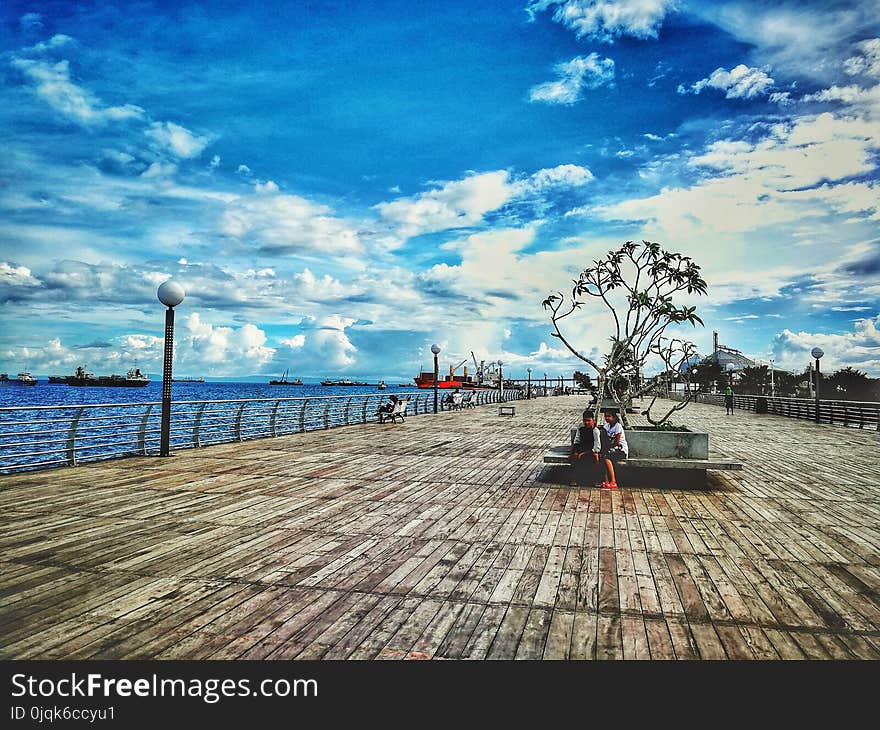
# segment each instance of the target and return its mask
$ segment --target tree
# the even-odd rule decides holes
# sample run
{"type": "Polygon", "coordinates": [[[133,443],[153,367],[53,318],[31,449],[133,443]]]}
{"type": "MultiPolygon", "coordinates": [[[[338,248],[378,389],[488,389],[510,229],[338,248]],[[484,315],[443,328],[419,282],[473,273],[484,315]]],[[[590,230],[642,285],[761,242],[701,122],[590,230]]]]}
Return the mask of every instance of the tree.
{"type": "Polygon", "coordinates": [[[724,381],[724,369],[717,361],[707,358],[702,360],[690,369],[691,378],[691,382],[698,386],[699,390],[705,392],[711,391],[714,384],[722,385],[724,381]]]}
{"type": "Polygon", "coordinates": [[[774,370],[774,380],[775,394],[780,397],[792,397],[796,395],[798,391],[798,383],[803,380],[802,376],[783,370],[774,370]]]}
{"type": "Polygon", "coordinates": [[[552,335],[560,340],[571,353],[594,369],[599,376],[601,389],[599,403],[607,392],[614,399],[626,424],[625,405],[634,394],[633,387],[649,356],[668,357],[686,371],[688,361],[678,362],[678,346],[670,348],[670,342],[664,334],[669,326],[687,323],[692,325],[703,324],[694,307],[676,305],[673,299],[679,293],[704,295],[708,286],[700,274],[700,268],[688,256],[663,250],[658,243],[628,241],[617,250],[608,252],[603,259],[596,260],[578,276],[568,298],[559,292],[550,295],[541,303],[545,310],[549,310],[553,329],[552,335]],[[611,343],[600,364],[578,351],[560,329],[565,320],[579,310],[589,301],[602,304],[613,317],[614,328],[609,339],[611,343]]]}
{"type": "Polygon", "coordinates": [[[770,387],[770,378],[768,366],[764,365],[758,366],[751,366],[743,368],[739,373],[738,382],[738,390],[741,394],[762,395],[769,391],[770,387]]]}
{"type": "Polygon", "coordinates": [[[573,374],[573,380],[576,385],[581,388],[590,389],[593,387],[592,381],[590,375],[576,370],[573,374]]]}
{"type": "Polygon", "coordinates": [[[832,399],[861,400],[871,400],[877,397],[875,392],[878,380],[870,378],[864,373],[851,367],[847,367],[838,370],[828,377],[824,385],[824,390],[820,391],[820,396],[832,399]]]}

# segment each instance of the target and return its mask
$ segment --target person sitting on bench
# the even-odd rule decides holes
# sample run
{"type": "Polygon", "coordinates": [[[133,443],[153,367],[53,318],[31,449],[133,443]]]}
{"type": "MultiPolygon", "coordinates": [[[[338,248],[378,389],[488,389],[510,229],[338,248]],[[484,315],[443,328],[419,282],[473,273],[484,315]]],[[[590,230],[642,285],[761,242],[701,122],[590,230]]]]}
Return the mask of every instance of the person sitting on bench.
{"type": "Polygon", "coordinates": [[[576,475],[575,485],[596,485],[598,473],[599,454],[601,450],[600,432],[596,425],[593,413],[589,410],[585,410],[582,415],[582,424],[577,428],[571,447],[571,460],[576,470],[576,475]]]}
{"type": "Polygon", "coordinates": [[[628,448],[623,427],[620,423],[618,413],[614,411],[605,411],[605,423],[602,428],[604,436],[604,442],[601,456],[604,460],[608,480],[602,483],[602,488],[617,489],[616,477],[613,464],[626,459],[628,455],[628,448]]]}
{"type": "Polygon", "coordinates": [[[379,423],[383,423],[386,417],[393,412],[395,406],[398,401],[398,396],[392,394],[388,403],[380,406],[377,411],[379,423]]]}

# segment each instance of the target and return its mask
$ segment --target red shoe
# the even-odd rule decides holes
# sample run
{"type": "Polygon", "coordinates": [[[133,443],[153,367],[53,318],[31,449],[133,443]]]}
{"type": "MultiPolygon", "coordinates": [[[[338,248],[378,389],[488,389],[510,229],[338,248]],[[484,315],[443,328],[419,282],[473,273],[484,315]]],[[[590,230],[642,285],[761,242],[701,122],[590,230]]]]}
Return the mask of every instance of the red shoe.
{"type": "Polygon", "coordinates": [[[616,483],[610,482],[605,482],[604,484],[605,488],[614,490],[618,489],[618,485],[616,483]]]}

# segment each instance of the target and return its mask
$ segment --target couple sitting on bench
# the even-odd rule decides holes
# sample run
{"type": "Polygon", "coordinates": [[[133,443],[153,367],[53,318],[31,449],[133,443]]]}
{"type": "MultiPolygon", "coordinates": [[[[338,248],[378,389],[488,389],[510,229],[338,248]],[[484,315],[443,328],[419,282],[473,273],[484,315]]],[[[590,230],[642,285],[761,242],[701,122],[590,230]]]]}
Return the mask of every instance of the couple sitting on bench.
{"type": "Polygon", "coordinates": [[[400,398],[395,395],[391,395],[388,403],[379,407],[377,411],[378,423],[385,423],[387,420],[393,423],[399,418],[402,424],[405,419],[408,403],[408,398],[400,398]]]}
{"type": "Polygon", "coordinates": [[[577,482],[610,489],[617,489],[614,463],[627,460],[628,448],[623,427],[619,421],[619,414],[607,410],[604,414],[605,423],[600,428],[596,426],[592,411],[584,410],[582,417],[582,425],[578,427],[571,448],[571,460],[577,471],[577,482]],[[607,479],[598,483],[598,470],[600,462],[604,462],[607,479]]]}

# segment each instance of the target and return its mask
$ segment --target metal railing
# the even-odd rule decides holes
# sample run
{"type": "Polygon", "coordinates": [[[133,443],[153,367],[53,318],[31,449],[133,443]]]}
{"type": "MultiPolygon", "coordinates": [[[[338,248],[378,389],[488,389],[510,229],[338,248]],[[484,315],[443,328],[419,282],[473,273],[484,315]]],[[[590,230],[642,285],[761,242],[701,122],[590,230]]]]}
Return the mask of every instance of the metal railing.
{"type": "MultiPolygon", "coordinates": [[[[819,399],[819,422],[822,423],[880,430],[880,403],[855,401],[819,399]]],[[[815,399],[744,395],[734,394],[734,408],[756,412],[758,400],[762,398],[766,402],[767,413],[789,417],[816,421],[816,403],[815,399]]],[[[724,406],[724,394],[707,394],[699,393],[692,399],[698,402],[724,406]]],[[[670,393],[668,397],[675,400],[682,400],[684,395],[670,393]]]]}
{"type": "MultiPolygon", "coordinates": [[[[84,463],[110,458],[159,453],[161,402],[51,406],[0,407],[0,473],[84,463]]],[[[387,394],[360,394],[348,396],[177,401],[172,403],[170,442],[172,449],[196,448],[208,445],[271,437],[377,421],[379,406],[389,401],[387,394]]],[[[407,417],[433,412],[433,390],[394,393],[409,398],[407,417]]],[[[511,389],[502,394],[496,390],[475,390],[471,398],[473,406],[525,398],[523,391],[511,389]]],[[[441,394],[437,407],[444,409],[441,394]]]]}

